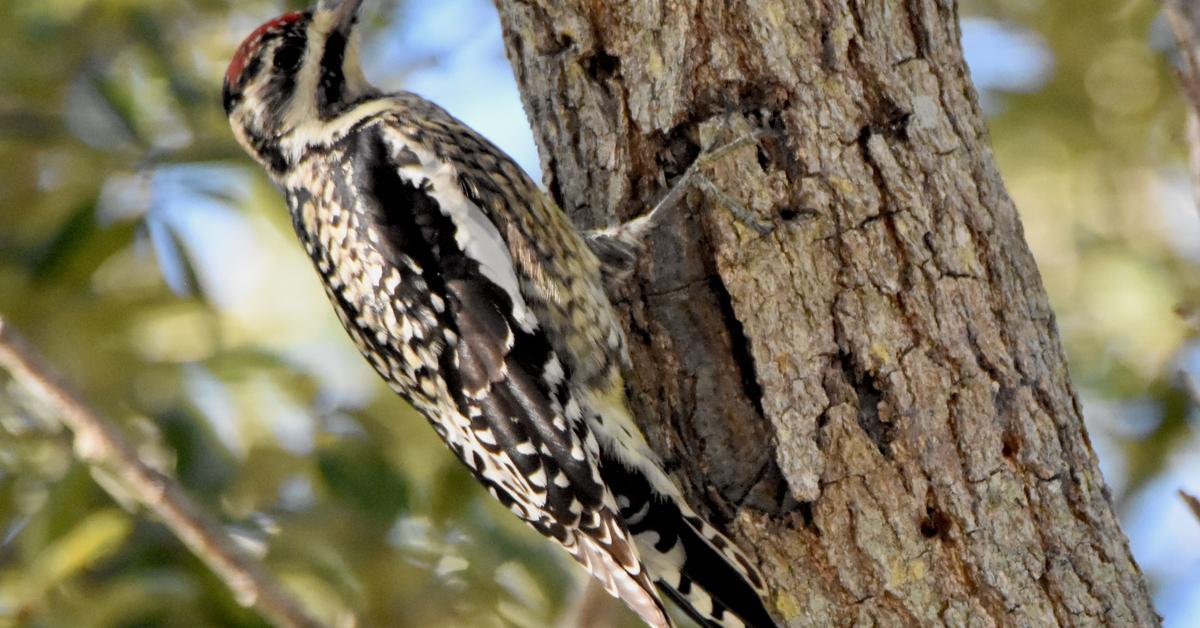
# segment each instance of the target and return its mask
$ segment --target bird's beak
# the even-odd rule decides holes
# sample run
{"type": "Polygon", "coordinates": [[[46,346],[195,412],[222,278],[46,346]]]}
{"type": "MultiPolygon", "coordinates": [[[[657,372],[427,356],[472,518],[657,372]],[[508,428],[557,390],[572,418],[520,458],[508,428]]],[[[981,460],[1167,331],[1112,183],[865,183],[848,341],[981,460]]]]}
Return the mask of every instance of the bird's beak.
{"type": "Polygon", "coordinates": [[[319,13],[330,15],[332,29],[342,33],[349,33],[357,18],[359,9],[363,0],[320,0],[317,8],[319,13]]]}

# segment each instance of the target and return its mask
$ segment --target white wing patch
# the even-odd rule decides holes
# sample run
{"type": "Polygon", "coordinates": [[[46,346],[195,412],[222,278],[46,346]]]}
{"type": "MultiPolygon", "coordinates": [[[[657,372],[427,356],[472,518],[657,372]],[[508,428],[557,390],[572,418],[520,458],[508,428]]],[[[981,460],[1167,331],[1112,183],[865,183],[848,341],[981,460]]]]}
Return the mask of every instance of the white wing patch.
{"type": "MultiPolygon", "coordinates": [[[[480,207],[467,198],[460,188],[458,171],[450,162],[439,159],[424,147],[403,137],[399,132],[387,128],[383,135],[394,157],[406,151],[417,156],[418,163],[401,167],[397,171],[400,177],[415,185],[428,181],[431,186],[430,195],[437,200],[438,205],[456,226],[455,240],[465,253],[479,263],[482,274],[505,291],[513,302],[514,317],[524,331],[530,332],[538,326],[520,291],[513,262],[506,243],[496,227],[480,207]]],[[[396,159],[401,164],[406,160],[396,159]]]]}

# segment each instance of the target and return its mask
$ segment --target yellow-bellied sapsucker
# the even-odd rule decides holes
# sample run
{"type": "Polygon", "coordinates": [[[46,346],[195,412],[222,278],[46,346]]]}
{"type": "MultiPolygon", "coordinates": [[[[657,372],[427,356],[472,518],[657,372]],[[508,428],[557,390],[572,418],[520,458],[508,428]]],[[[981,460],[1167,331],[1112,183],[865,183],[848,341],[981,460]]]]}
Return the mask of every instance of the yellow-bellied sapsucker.
{"type": "Polygon", "coordinates": [[[577,232],[561,210],[499,149],[432,103],[410,93],[383,93],[367,83],[361,69],[355,28],[360,0],[323,0],[314,10],[287,14],[261,25],[239,47],[225,76],[224,105],[237,139],[284,190],[296,232],[319,272],[339,318],[363,354],[396,392],[418,409],[491,494],[535,529],[560,544],[613,594],[620,597],[652,627],[671,626],[655,586],[705,626],[775,626],[763,602],[765,587],[760,573],[728,539],[693,512],[630,417],[622,373],[628,359],[623,333],[603,285],[608,271],[599,257],[628,258],[649,221],[591,236],[577,232]]]}

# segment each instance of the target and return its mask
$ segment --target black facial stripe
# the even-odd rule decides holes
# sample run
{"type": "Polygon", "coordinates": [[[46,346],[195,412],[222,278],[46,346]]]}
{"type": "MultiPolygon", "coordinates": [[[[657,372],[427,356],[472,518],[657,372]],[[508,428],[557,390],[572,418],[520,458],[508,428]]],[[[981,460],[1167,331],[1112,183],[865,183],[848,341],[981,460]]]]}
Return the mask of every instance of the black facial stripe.
{"type": "MultiPolygon", "coordinates": [[[[263,59],[269,55],[278,56],[278,52],[282,47],[271,46],[274,41],[286,36],[289,32],[269,32],[263,35],[253,54],[246,60],[246,64],[232,84],[226,83],[223,87],[223,103],[227,116],[233,109],[242,99],[243,87],[253,81],[263,69],[263,59]]],[[[303,38],[301,34],[301,52],[303,49],[303,38]]],[[[274,65],[278,67],[277,61],[274,65]]]]}
{"type": "Polygon", "coordinates": [[[282,173],[286,171],[288,167],[287,161],[277,143],[268,138],[252,134],[248,128],[246,132],[248,140],[255,151],[268,166],[271,171],[277,173],[282,173]]]}
{"type": "Polygon", "coordinates": [[[242,100],[243,86],[255,76],[261,68],[260,53],[256,52],[252,57],[247,60],[245,65],[232,82],[227,75],[226,81],[223,85],[222,95],[224,108],[227,115],[231,113],[236,105],[242,100]]]}
{"type": "Polygon", "coordinates": [[[323,117],[329,117],[335,113],[335,109],[342,99],[345,82],[343,71],[343,66],[347,42],[346,37],[339,32],[333,32],[328,36],[321,61],[321,75],[319,87],[318,106],[319,113],[323,117]]]}
{"type": "Polygon", "coordinates": [[[273,57],[273,64],[276,71],[286,73],[293,73],[299,69],[305,53],[305,36],[301,35],[287,34],[275,49],[273,57]]]}
{"type": "Polygon", "coordinates": [[[271,128],[279,128],[283,123],[283,119],[286,114],[296,88],[297,73],[289,71],[275,71],[270,74],[271,85],[266,89],[270,96],[268,115],[271,120],[271,128]]]}
{"type": "Polygon", "coordinates": [[[229,83],[225,83],[222,92],[223,105],[227,116],[231,113],[234,107],[241,98],[240,92],[236,92],[229,83]]]}
{"type": "Polygon", "coordinates": [[[254,53],[247,61],[245,67],[242,71],[239,78],[238,83],[243,86],[252,81],[263,69],[263,59],[275,50],[274,42],[284,36],[284,32],[270,32],[263,35],[254,53]]]}

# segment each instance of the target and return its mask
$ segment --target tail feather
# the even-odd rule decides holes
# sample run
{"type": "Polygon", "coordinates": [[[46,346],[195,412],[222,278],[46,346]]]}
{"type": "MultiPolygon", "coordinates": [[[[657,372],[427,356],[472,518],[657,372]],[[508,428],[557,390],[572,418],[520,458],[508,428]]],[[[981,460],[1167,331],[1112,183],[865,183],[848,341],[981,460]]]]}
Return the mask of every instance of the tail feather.
{"type": "Polygon", "coordinates": [[[728,628],[776,628],[776,624],[765,607],[766,591],[761,575],[745,556],[722,534],[694,513],[679,496],[653,490],[646,476],[618,461],[606,458],[601,466],[605,481],[617,497],[620,513],[644,563],[661,591],[675,602],[702,626],[728,628]]]}
{"type": "MultiPolygon", "coordinates": [[[[698,545],[697,541],[702,540],[714,551],[718,552],[724,559],[727,565],[739,573],[752,590],[760,602],[769,595],[760,572],[749,560],[743,552],[719,531],[714,528],[706,521],[697,515],[685,504],[680,504],[681,514],[691,530],[700,538],[692,543],[698,545]]],[[[697,553],[705,551],[697,546],[697,553]]]]}
{"type": "MultiPolygon", "coordinates": [[[[677,589],[660,584],[660,591],[674,602],[681,608],[686,610],[691,618],[704,628],[743,628],[747,625],[739,619],[735,614],[729,613],[719,601],[713,599],[700,589],[689,589],[685,594],[677,589]]],[[[690,586],[690,580],[685,580],[686,586],[690,586]]]]}
{"type": "MultiPolygon", "coordinates": [[[[690,517],[683,515],[677,541],[686,557],[682,564],[677,566],[678,576],[676,582],[668,582],[666,577],[660,578],[656,584],[670,597],[693,611],[692,615],[704,626],[732,628],[747,626],[758,628],[774,628],[776,625],[763,605],[764,593],[752,582],[757,581],[761,586],[761,577],[723,536],[716,537],[727,546],[724,552],[696,527],[691,524],[690,517]]],[[[710,526],[703,524],[714,534],[721,534],[710,526]]],[[[649,554],[651,550],[645,549],[642,554],[649,554]]]]}
{"type": "Polygon", "coordinates": [[[577,529],[563,545],[574,558],[596,579],[609,594],[622,600],[652,628],[673,628],[670,621],[646,570],[641,565],[635,543],[631,543],[624,531],[624,526],[610,511],[600,514],[599,526],[592,530],[577,529]]]}

